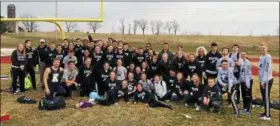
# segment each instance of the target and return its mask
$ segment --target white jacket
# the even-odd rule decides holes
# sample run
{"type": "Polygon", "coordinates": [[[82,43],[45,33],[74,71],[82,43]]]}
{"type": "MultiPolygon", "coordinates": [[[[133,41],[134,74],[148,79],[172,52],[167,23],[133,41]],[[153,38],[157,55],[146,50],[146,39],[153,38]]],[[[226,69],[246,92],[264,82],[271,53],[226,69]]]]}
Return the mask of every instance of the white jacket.
{"type": "Polygon", "coordinates": [[[157,82],[154,82],[154,88],[156,95],[160,97],[161,98],[167,93],[167,89],[166,84],[164,81],[158,81],[160,82],[155,83],[157,82]]]}

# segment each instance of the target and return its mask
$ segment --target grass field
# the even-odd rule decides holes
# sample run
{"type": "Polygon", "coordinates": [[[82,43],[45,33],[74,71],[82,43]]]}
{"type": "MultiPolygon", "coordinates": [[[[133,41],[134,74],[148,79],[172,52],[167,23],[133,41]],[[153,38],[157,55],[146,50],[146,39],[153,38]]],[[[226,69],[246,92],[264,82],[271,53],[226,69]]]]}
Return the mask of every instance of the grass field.
{"type": "MultiPolygon", "coordinates": [[[[232,117],[233,109],[225,103],[221,114],[219,115],[202,111],[197,113],[192,107],[186,108],[182,105],[184,104],[168,102],[174,106],[174,110],[170,110],[161,108],[149,108],[143,104],[139,104],[135,105],[131,104],[126,104],[121,100],[118,106],[114,106],[105,107],[97,105],[87,109],[78,110],[74,108],[75,103],[88,98],[79,98],[76,91],[72,100],[67,100],[67,106],[65,109],[54,111],[38,111],[38,104],[28,105],[18,104],[16,101],[17,98],[23,95],[39,100],[44,95],[44,91],[40,89],[33,91],[33,90],[15,95],[5,92],[1,92],[1,114],[10,113],[13,119],[5,123],[6,125],[33,126],[39,125],[46,126],[53,125],[57,126],[76,125],[90,125],[133,126],[145,126],[150,125],[163,126],[167,125],[174,126],[184,126],[189,125],[206,126],[223,126],[227,125],[236,126],[258,126],[279,125],[279,111],[272,109],[272,120],[268,122],[259,120],[257,116],[259,113],[263,112],[263,108],[253,108],[251,117],[243,115],[237,118],[232,117]],[[186,114],[191,115],[192,119],[185,118],[182,114],[186,114]]],[[[162,48],[162,43],[167,42],[170,44],[171,51],[175,51],[178,44],[183,44],[185,52],[194,52],[196,47],[203,45],[209,48],[210,42],[215,41],[219,44],[220,47],[226,46],[231,47],[232,43],[237,43],[241,45],[241,50],[246,50],[251,55],[258,56],[258,45],[263,42],[268,41],[269,50],[275,59],[279,57],[279,37],[264,37],[242,36],[175,36],[161,35],[157,36],[153,35],[135,35],[121,35],[117,34],[113,35],[105,34],[92,35],[96,39],[103,39],[105,40],[110,37],[130,43],[132,45],[145,47],[144,43],[150,42],[155,50],[158,51],[162,48]]],[[[1,48],[15,48],[18,43],[22,43],[26,39],[32,39],[34,48],[36,46],[39,39],[44,38],[48,42],[55,39],[55,33],[20,33],[18,34],[5,34],[1,35],[1,48]]],[[[271,94],[271,99],[275,100],[279,99],[279,78],[275,78],[271,94]]],[[[257,77],[254,77],[253,93],[253,97],[256,98],[261,96],[257,77]]],[[[68,38],[87,38],[86,33],[66,33],[68,38]]],[[[9,75],[10,64],[1,64],[1,75],[9,75]]],[[[8,81],[1,80],[1,89],[7,89],[10,85],[10,77],[8,81]]],[[[274,69],[279,68],[279,64],[276,64],[274,69]]],[[[37,83],[39,80],[38,75],[36,75],[37,83]]],[[[59,38],[58,42],[62,42],[59,38]]]]}
{"type": "MultiPolygon", "coordinates": [[[[107,40],[107,38],[111,37],[117,40],[122,40],[129,43],[134,46],[139,47],[145,47],[144,43],[148,42],[152,44],[153,48],[158,52],[162,48],[162,44],[166,42],[170,44],[171,51],[175,51],[178,44],[183,45],[185,52],[194,52],[198,46],[206,46],[209,50],[210,43],[216,40],[221,50],[221,47],[225,46],[230,48],[234,43],[240,44],[241,50],[245,50],[251,55],[258,55],[259,53],[258,49],[258,45],[263,42],[268,42],[269,52],[274,56],[279,57],[279,36],[223,36],[191,35],[185,36],[187,35],[176,35],[178,36],[170,35],[131,35],[109,34],[95,34],[97,35],[92,35],[94,39],[98,39],[107,40]]],[[[45,33],[29,33],[9,34],[5,34],[1,35],[1,47],[4,48],[15,48],[16,45],[21,42],[24,42],[24,40],[29,39],[33,41],[33,47],[38,44],[39,39],[44,38],[48,42],[55,40],[55,32],[47,32],[45,33]]],[[[70,39],[81,38],[87,38],[87,35],[84,33],[74,33],[66,33],[66,37],[70,39]]],[[[62,42],[59,34],[57,42],[62,42]]]]}
{"type": "MultiPolygon", "coordinates": [[[[122,100],[118,106],[112,106],[106,107],[97,105],[87,109],[78,110],[74,108],[75,103],[83,100],[87,100],[87,98],[82,98],[78,97],[78,92],[75,92],[73,99],[66,101],[68,106],[64,109],[55,111],[38,111],[38,104],[30,105],[18,104],[15,99],[23,95],[39,100],[44,95],[44,91],[40,89],[33,91],[33,90],[15,95],[5,92],[1,92],[1,113],[10,113],[13,119],[5,123],[8,125],[18,125],[23,126],[27,125],[31,126],[40,125],[44,126],[51,125],[59,126],[74,125],[94,125],[129,126],[133,125],[138,126],[143,126],[152,125],[163,126],[167,125],[174,126],[180,125],[182,126],[191,125],[206,126],[204,125],[213,126],[217,125],[222,126],[226,125],[239,126],[252,126],[257,125],[264,126],[271,125],[275,126],[279,125],[279,111],[271,109],[273,119],[269,122],[260,120],[257,116],[259,113],[263,112],[263,108],[253,108],[251,117],[243,115],[237,118],[232,117],[232,107],[227,107],[227,104],[225,103],[221,114],[219,115],[202,111],[197,112],[192,108],[185,108],[183,104],[170,102],[174,107],[174,110],[170,110],[162,108],[149,108],[143,104],[136,104],[138,105],[131,104],[127,105],[122,100]],[[186,114],[191,115],[192,119],[185,118],[182,114],[186,114]]],[[[277,100],[279,97],[279,78],[275,78],[271,95],[271,100],[277,100]]],[[[254,83],[253,94],[254,98],[260,97],[258,79],[254,78],[254,83]]],[[[1,64],[1,74],[9,74],[10,64],[1,64]]],[[[7,89],[10,85],[10,78],[9,81],[1,80],[1,89],[7,89]]],[[[37,79],[38,81],[38,74],[37,79]]]]}

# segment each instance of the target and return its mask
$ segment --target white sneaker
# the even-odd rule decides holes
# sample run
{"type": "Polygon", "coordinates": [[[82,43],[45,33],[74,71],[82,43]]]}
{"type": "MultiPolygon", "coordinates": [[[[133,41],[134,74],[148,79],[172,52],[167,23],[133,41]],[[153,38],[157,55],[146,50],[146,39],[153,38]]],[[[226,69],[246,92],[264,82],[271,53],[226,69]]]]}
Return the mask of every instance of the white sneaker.
{"type": "Polygon", "coordinates": [[[259,118],[262,120],[269,121],[271,120],[271,118],[266,116],[263,116],[259,118]]]}
{"type": "Polygon", "coordinates": [[[186,103],[183,105],[186,107],[188,107],[188,104],[186,103]]]}
{"type": "Polygon", "coordinates": [[[200,106],[196,106],[196,109],[194,110],[199,111],[201,110],[201,107],[200,106]]]}

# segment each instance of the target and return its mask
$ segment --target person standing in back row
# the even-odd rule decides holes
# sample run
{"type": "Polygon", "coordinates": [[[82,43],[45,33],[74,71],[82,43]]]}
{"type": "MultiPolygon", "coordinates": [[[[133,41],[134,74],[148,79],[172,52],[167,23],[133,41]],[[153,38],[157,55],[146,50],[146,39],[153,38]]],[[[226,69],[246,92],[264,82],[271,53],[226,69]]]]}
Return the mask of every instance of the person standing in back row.
{"type": "MultiPolygon", "coordinates": [[[[207,53],[209,54],[206,55],[206,60],[204,66],[204,71],[205,69],[204,75],[203,73],[204,78],[216,78],[217,76],[217,71],[216,64],[218,59],[222,57],[220,53],[217,50],[217,45],[218,47],[217,43],[213,42],[211,45],[211,51],[207,53]]],[[[209,82],[205,80],[204,82],[209,82]]]]}
{"type": "Polygon", "coordinates": [[[29,74],[30,75],[33,89],[36,90],[36,85],[35,72],[34,68],[36,65],[35,60],[36,62],[36,54],[35,50],[31,47],[31,42],[30,40],[26,40],[25,43],[26,58],[27,62],[26,66],[26,70],[29,74]]]}
{"type": "Polygon", "coordinates": [[[272,58],[270,54],[268,54],[267,49],[268,49],[267,45],[263,43],[262,45],[261,43],[260,50],[261,55],[259,58],[259,76],[260,88],[264,105],[265,112],[260,115],[260,119],[263,120],[269,120],[271,119],[270,108],[270,93],[272,86],[273,82],[272,69],[272,58]]]}
{"type": "Polygon", "coordinates": [[[27,63],[26,60],[25,52],[24,47],[24,45],[22,44],[20,44],[16,47],[18,48],[14,51],[13,52],[11,56],[12,66],[11,65],[12,69],[11,67],[12,75],[12,91],[14,94],[18,91],[16,91],[17,87],[17,78],[19,78],[20,86],[20,91],[23,92],[25,91],[24,86],[25,71],[25,67],[27,63]]]}
{"type": "Polygon", "coordinates": [[[43,89],[44,89],[44,73],[46,66],[47,59],[48,55],[48,48],[46,44],[45,45],[45,41],[44,39],[40,39],[40,44],[36,49],[37,54],[38,58],[39,69],[40,75],[40,83],[43,89]]]}

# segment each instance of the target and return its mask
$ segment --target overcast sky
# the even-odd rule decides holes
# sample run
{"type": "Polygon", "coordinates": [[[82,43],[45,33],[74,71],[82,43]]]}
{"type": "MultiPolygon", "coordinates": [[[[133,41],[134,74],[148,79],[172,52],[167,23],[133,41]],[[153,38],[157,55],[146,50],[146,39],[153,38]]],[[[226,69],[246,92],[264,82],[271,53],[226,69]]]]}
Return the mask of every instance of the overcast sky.
{"type": "MultiPolygon", "coordinates": [[[[131,23],[134,19],[138,19],[143,18],[149,20],[161,20],[164,22],[171,20],[177,20],[180,24],[180,29],[179,34],[192,33],[209,34],[238,35],[247,35],[251,34],[256,35],[275,35],[278,27],[279,27],[279,3],[277,2],[221,2],[160,2],[105,2],[104,5],[105,18],[101,28],[98,32],[106,33],[119,32],[119,19],[124,18],[127,23],[131,23]]],[[[55,2],[2,2],[1,7],[1,15],[6,17],[7,13],[7,4],[14,4],[16,8],[17,17],[27,14],[30,14],[37,17],[55,17],[55,2]]],[[[58,2],[58,17],[72,17],[87,18],[91,17],[98,18],[100,10],[100,2],[58,2]]],[[[39,31],[53,31],[56,27],[52,24],[48,23],[39,23],[39,31]]],[[[86,23],[79,23],[79,29],[85,32],[90,30],[86,23]]],[[[151,29],[149,26],[147,33],[151,33],[151,29]]],[[[61,22],[64,28],[65,28],[65,24],[61,22]]],[[[141,33],[140,28],[138,33],[141,33]]]]}

